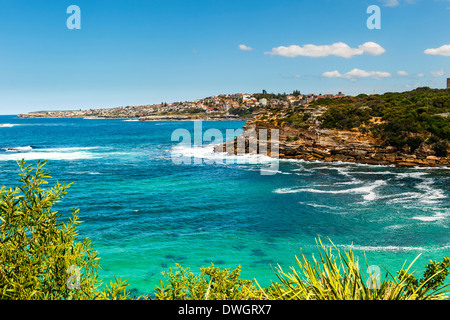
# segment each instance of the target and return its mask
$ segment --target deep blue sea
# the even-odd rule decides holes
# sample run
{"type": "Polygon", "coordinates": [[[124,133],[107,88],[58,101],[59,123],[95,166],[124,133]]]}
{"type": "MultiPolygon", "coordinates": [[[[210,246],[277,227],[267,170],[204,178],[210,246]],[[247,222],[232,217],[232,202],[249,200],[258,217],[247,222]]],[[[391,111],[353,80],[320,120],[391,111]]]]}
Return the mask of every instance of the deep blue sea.
{"type": "MultiPolygon", "coordinates": [[[[352,164],[279,160],[276,174],[261,174],[267,163],[254,163],[238,157],[213,154],[211,146],[181,146],[170,138],[175,130],[184,129],[193,133],[194,121],[163,122],[87,119],[19,119],[14,116],[0,116],[0,131],[0,185],[17,186],[18,172],[17,160],[23,158],[34,164],[37,159],[49,159],[46,168],[55,180],[74,183],[58,209],[68,215],[72,206],[80,209],[80,236],[89,237],[101,258],[100,276],[107,282],[117,276],[128,279],[129,288],[140,294],[150,293],[163,277],[161,273],[178,263],[194,272],[211,264],[232,269],[242,265],[242,278],[257,279],[262,286],[278,279],[272,269],[278,264],[285,269],[295,265],[295,257],[301,250],[308,256],[316,252],[316,239],[319,235],[330,238],[339,247],[347,250],[352,246],[358,256],[369,264],[388,268],[392,273],[421,254],[414,267],[419,276],[429,259],[440,260],[450,253],[450,170],[428,168],[412,169],[352,164]],[[184,155],[187,163],[178,164],[173,161],[173,155],[184,155]]],[[[245,123],[241,121],[203,121],[203,131],[210,129],[240,129],[245,123]]]]}

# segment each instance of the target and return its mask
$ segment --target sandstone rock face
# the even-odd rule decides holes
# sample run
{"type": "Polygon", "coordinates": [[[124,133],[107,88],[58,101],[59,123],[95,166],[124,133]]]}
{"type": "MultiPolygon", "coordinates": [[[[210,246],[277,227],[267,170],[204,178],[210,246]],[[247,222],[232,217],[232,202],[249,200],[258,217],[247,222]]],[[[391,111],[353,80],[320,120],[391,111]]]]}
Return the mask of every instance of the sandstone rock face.
{"type": "Polygon", "coordinates": [[[242,153],[256,153],[288,159],[320,160],[330,162],[336,161],[386,165],[393,165],[401,167],[450,167],[450,158],[430,155],[430,151],[423,147],[419,148],[413,153],[407,153],[390,146],[385,146],[381,140],[360,132],[333,130],[324,130],[314,126],[305,129],[286,126],[276,126],[264,121],[250,120],[244,127],[244,135],[239,137],[234,140],[215,148],[215,152],[242,153]],[[279,135],[279,141],[272,140],[270,136],[271,130],[276,130],[279,135]],[[278,150],[277,154],[273,152],[276,146],[278,150]],[[267,145],[267,153],[263,153],[266,149],[263,145],[267,145]],[[261,140],[267,134],[268,138],[261,140]],[[255,147],[255,145],[264,147],[255,147]]]}

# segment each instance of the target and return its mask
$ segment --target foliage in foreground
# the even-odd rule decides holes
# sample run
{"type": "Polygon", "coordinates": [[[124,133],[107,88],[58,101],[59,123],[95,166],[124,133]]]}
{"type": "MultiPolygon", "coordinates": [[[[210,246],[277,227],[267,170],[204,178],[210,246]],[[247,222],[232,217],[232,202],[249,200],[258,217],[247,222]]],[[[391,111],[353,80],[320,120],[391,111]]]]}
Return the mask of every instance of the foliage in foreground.
{"type": "Polygon", "coordinates": [[[98,290],[101,282],[98,278],[99,258],[96,251],[92,250],[89,238],[77,242],[78,210],[72,209],[72,217],[65,223],[60,221],[61,214],[53,210],[53,206],[61,201],[70,186],[57,182],[54,187],[47,189],[42,188],[51,177],[42,169],[46,162],[39,162],[35,171],[23,161],[20,164],[20,186],[6,189],[3,185],[0,190],[0,299],[34,299],[38,300],[69,299],[106,299],[125,298],[125,284],[120,278],[102,290],[98,290]]]}
{"type": "MultiPolygon", "coordinates": [[[[20,186],[13,188],[0,187],[0,299],[30,300],[65,299],[126,299],[131,297],[125,281],[118,279],[106,286],[98,279],[99,259],[97,252],[92,249],[89,239],[78,240],[77,228],[80,223],[77,210],[72,209],[72,216],[67,223],[60,222],[61,214],[53,210],[53,206],[62,200],[70,185],[56,183],[54,187],[46,189],[42,188],[51,177],[42,169],[46,162],[40,162],[34,170],[21,161],[20,186]]],[[[140,299],[183,300],[276,300],[281,299],[326,300],[363,299],[367,300],[428,299],[447,299],[450,291],[444,281],[450,270],[450,259],[446,256],[442,262],[430,261],[421,279],[417,279],[409,270],[414,262],[407,268],[401,270],[394,276],[387,271],[384,277],[371,273],[365,274],[352,250],[342,251],[332,243],[324,245],[319,237],[317,244],[319,257],[309,259],[303,254],[296,258],[298,267],[291,267],[288,273],[279,266],[275,267],[278,281],[263,289],[256,280],[245,280],[240,278],[241,266],[234,270],[217,268],[213,265],[204,269],[197,275],[177,264],[175,268],[163,273],[167,282],[161,281],[153,294],[133,298],[140,299]]]]}
{"type": "Polygon", "coordinates": [[[276,272],[279,282],[274,282],[266,288],[261,288],[256,280],[251,281],[239,279],[240,267],[230,273],[229,269],[221,270],[216,267],[202,268],[199,276],[177,265],[175,270],[164,273],[167,279],[166,283],[160,281],[161,287],[157,288],[156,299],[181,300],[284,300],[435,300],[447,299],[448,285],[444,285],[444,281],[449,272],[450,260],[447,256],[440,264],[432,260],[426,267],[422,279],[418,280],[413,274],[408,273],[414,262],[410,264],[408,268],[400,270],[395,276],[386,271],[384,278],[368,265],[361,266],[351,249],[347,252],[341,250],[330,241],[330,245],[324,245],[319,237],[317,244],[319,259],[313,256],[310,260],[303,254],[297,259],[297,268],[291,267],[289,272],[285,272],[280,266],[276,266],[276,272]],[[367,273],[362,272],[367,269],[367,273]]]}

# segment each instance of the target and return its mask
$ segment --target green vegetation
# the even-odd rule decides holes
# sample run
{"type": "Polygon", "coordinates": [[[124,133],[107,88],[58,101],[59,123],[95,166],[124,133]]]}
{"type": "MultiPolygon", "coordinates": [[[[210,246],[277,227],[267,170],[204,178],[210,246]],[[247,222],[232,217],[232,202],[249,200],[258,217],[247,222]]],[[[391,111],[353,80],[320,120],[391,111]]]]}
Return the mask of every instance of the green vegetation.
{"type": "Polygon", "coordinates": [[[415,260],[408,267],[397,272],[397,276],[391,275],[387,269],[384,278],[377,275],[375,270],[371,270],[367,264],[364,266],[360,265],[352,250],[341,252],[330,240],[331,246],[324,245],[319,237],[318,243],[319,259],[313,257],[311,261],[302,253],[300,258],[296,258],[299,269],[292,267],[289,273],[284,272],[281,267],[277,268],[279,278],[281,283],[272,285],[275,289],[267,298],[322,300],[410,300],[443,299],[446,293],[450,291],[443,283],[449,269],[448,258],[444,258],[444,262],[440,264],[432,261],[426,267],[424,278],[417,282],[412,274],[408,273],[415,260]],[[362,267],[367,271],[367,275],[362,271],[362,267]]]}
{"type": "Polygon", "coordinates": [[[411,151],[415,150],[423,143],[430,144],[436,155],[443,156],[447,155],[447,147],[450,137],[450,117],[445,115],[450,112],[450,90],[432,89],[425,87],[401,93],[386,93],[382,95],[360,95],[356,97],[347,97],[331,99],[322,99],[315,102],[311,106],[325,106],[329,109],[322,115],[320,119],[324,128],[349,129],[368,127],[374,136],[382,138],[389,145],[399,148],[410,147],[411,151]],[[373,118],[378,118],[380,122],[373,122],[373,118]]]}
{"type": "Polygon", "coordinates": [[[347,129],[357,128],[364,124],[368,125],[371,118],[370,111],[366,108],[362,108],[355,105],[339,104],[337,105],[331,105],[321,118],[322,122],[322,127],[327,128],[334,128],[342,130],[347,129]]]}
{"type": "MultiPolygon", "coordinates": [[[[277,99],[282,101],[286,101],[289,94],[285,93],[276,93],[278,94],[273,93],[269,93],[265,90],[262,90],[262,93],[256,93],[252,95],[258,100],[265,98],[266,99],[269,101],[273,99],[277,99]]],[[[290,94],[294,96],[298,96],[301,94],[299,90],[295,90],[290,94]]]]}
{"type": "Polygon", "coordinates": [[[255,282],[250,280],[244,280],[240,278],[241,265],[231,272],[229,268],[222,270],[212,264],[210,267],[202,268],[200,274],[196,275],[189,270],[189,268],[185,269],[180,265],[176,263],[176,270],[171,269],[163,274],[167,279],[166,283],[160,280],[160,287],[156,287],[156,299],[161,300],[260,300],[264,299],[264,292],[257,287],[255,282]]]}
{"type": "Polygon", "coordinates": [[[74,299],[124,299],[128,296],[125,291],[126,284],[122,280],[118,279],[102,290],[99,290],[100,283],[98,279],[99,259],[96,252],[92,249],[89,239],[76,242],[77,233],[76,228],[81,223],[78,219],[77,210],[72,210],[72,217],[65,223],[60,221],[61,214],[51,208],[65,196],[70,185],[61,184],[57,182],[54,187],[47,189],[42,188],[51,177],[42,169],[46,162],[39,162],[35,170],[21,161],[20,186],[7,189],[3,186],[0,190],[0,243],[0,299],[33,299],[37,300],[74,299]]]}
{"type": "MultiPolygon", "coordinates": [[[[280,120],[285,124],[292,127],[308,129],[309,125],[307,122],[311,117],[311,113],[307,111],[305,112],[304,108],[302,107],[291,107],[288,111],[284,110],[283,109],[283,116],[280,120]]],[[[282,109],[278,110],[274,108],[270,110],[272,110],[276,113],[277,112],[281,110],[282,109]]]]}
{"type": "Polygon", "coordinates": [[[222,270],[213,266],[201,269],[201,274],[197,276],[179,265],[175,271],[171,269],[164,274],[168,279],[167,284],[160,280],[161,286],[156,289],[156,299],[193,300],[342,300],[436,300],[447,299],[448,285],[443,285],[445,279],[449,272],[450,259],[445,257],[442,263],[431,261],[426,267],[423,279],[417,280],[413,274],[408,273],[414,262],[405,269],[400,270],[395,277],[387,271],[384,278],[376,274],[375,270],[370,270],[368,265],[362,266],[352,250],[341,252],[330,240],[330,245],[325,245],[319,237],[317,244],[320,260],[313,256],[310,260],[303,254],[296,260],[299,268],[291,267],[289,272],[285,272],[280,266],[276,266],[276,272],[279,282],[274,282],[266,288],[261,288],[256,280],[251,281],[239,279],[240,266],[230,273],[229,269],[222,270]],[[361,268],[366,269],[367,273],[363,272],[361,268]]]}
{"type": "Polygon", "coordinates": [[[258,109],[253,107],[247,108],[241,107],[237,107],[235,108],[230,108],[228,111],[229,114],[236,115],[243,117],[250,117],[255,110],[257,110],[258,109]]]}
{"type": "Polygon", "coordinates": [[[278,281],[263,289],[256,280],[245,280],[240,278],[240,266],[234,270],[217,268],[213,265],[201,269],[197,275],[179,265],[163,274],[166,279],[149,296],[131,297],[125,281],[119,278],[104,287],[98,278],[99,258],[96,251],[92,249],[89,239],[78,240],[78,210],[72,209],[72,215],[66,223],[60,222],[61,214],[53,210],[53,206],[62,200],[70,186],[57,182],[52,188],[43,188],[50,176],[42,170],[46,162],[38,162],[36,169],[20,161],[20,186],[8,189],[3,186],[0,191],[0,299],[24,300],[113,299],[160,299],[164,300],[179,299],[259,300],[298,299],[307,300],[378,299],[382,300],[415,299],[448,299],[449,286],[443,284],[450,270],[450,259],[446,256],[442,262],[430,261],[421,279],[417,279],[410,271],[412,265],[397,272],[395,276],[388,272],[382,277],[373,272],[364,273],[368,265],[361,265],[352,250],[342,252],[332,243],[325,245],[319,237],[317,244],[319,258],[308,259],[303,253],[297,260],[297,268],[291,267],[288,273],[279,266],[275,267],[278,281]]]}

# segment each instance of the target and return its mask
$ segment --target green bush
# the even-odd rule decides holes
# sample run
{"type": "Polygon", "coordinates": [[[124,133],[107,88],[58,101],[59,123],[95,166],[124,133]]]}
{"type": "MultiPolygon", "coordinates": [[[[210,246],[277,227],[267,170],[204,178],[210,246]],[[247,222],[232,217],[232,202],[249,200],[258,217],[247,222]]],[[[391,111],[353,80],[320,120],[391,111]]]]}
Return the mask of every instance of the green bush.
{"type": "Polygon", "coordinates": [[[447,143],[444,141],[439,141],[441,142],[434,143],[432,146],[433,151],[434,151],[436,156],[441,157],[446,157],[448,152],[447,151],[447,143]]]}
{"type": "Polygon", "coordinates": [[[128,297],[125,291],[125,284],[121,279],[117,279],[102,291],[98,290],[102,281],[98,279],[99,259],[96,251],[92,250],[89,238],[77,242],[78,210],[72,209],[72,215],[66,223],[60,221],[61,214],[53,210],[53,206],[59,202],[65,196],[70,185],[61,184],[57,182],[54,187],[47,189],[43,188],[50,176],[42,169],[46,162],[39,162],[34,170],[23,161],[20,164],[20,186],[6,189],[3,185],[0,190],[0,217],[1,221],[0,232],[0,299],[40,300],[67,299],[122,299],[128,297]]]}
{"type": "Polygon", "coordinates": [[[449,142],[450,132],[450,117],[440,115],[450,112],[450,90],[421,88],[411,91],[399,93],[387,93],[380,95],[372,95],[368,96],[363,94],[356,97],[347,97],[331,99],[324,99],[314,102],[311,106],[326,106],[327,110],[320,117],[322,128],[346,130],[359,127],[363,124],[369,125],[374,136],[382,138],[390,145],[401,148],[408,144],[413,152],[420,145],[418,140],[414,141],[408,139],[412,134],[427,136],[432,135],[440,140],[449,142]],[[384,123],[374,124],[370,122],[371,117],[381,117],[384,123]]]}
{"type": "Polygon", "coordinates": [[[185,269],[180,265],[176,263],[176,270],[170,269],[169,272],[162,272],[167,279],[167,284],[160,280],[160,287],[156,287],[156,299],[161,300],[259,300],[263,299],[263,292],[257,288],[254,281],[240,279],[241,266],[230,272],[230,268],[222,270],[212,264],[210,267],[202,268],[200,274],[196,275],[189,270],[189,268],[185,269]]]}
{"type": "Polygon", "coordinates": [[[423,143],[424,139],[420,137],[410,137],[406,140],[406,144],[410,146],[411,150],[411,152],[413,152],[418,148],[419,148],[422,143],[423,143]]]}
{"type": "Polygon", "coordinates": [[[343,130],[348,130],[359,127],[364,124],[368,124],[371,118],[369,109],[364,109],[357,106],[351,105],[331,105],[328,109],[320,118],[322,122],[322,127],[327,128],[335,128],[343,130]]]}
{"type": "Polygon", "coordinates": [[[286,272],[278,265],[275,272],[280,282],[272,282],[267,288],[262,288],[257,281],[243,280],[239,278],[240,267],[230,273],[228,269],[222,270],[213,266],[201,269],[199,276],[176,264],[176,270],[163,273],[167,277],[167,282],[160,281],[161,286],[156,289],[156,299],[171,300],[207,300],[212,299],[228,300],[352,300],[439,300],[448,298],[448,285],[444,285],[444,281],[449,272],[450,260],[447,256],[441,263],[432,261],[426,266],[423,279],[417,281],[413,274],[409,272],[415,260],[408,267],[397,272],[397,277],[391,274],[386,270],[385,276],[377,275],[374,269],[370,269],[368,264],[361,265],[351,249],[347,251],[340,251],[331,241],[327,246],[318,238],[318,260],[313,255],[311,259],[302,254],[300,258],[296,257],[298,268],[290,267],[290,272],[286,272]]]}
{"type": "Polygon", "coordinates": [[[278,275],[281,283],[273,283],[271,292],[265,297],[269,299],[331,300],[411,300],[446,299],[449,291],[448,286],[443,285],[445,278],[448,274],[449,258],[445,258],[441,265],[431,261],[424,274],[425,278],[416,284],[412,283],[414,276],[408,272],[415,260],[405,269],[400,270],[395,277],[386,270],[386,274],[383,278],[370,269],[368,264],[362,266],[352,250],[342,252],[330,241],[330,245],[324,245],[319,237],[318,242],[319,259],[315,259],[314,255],[310,261],[303,253],[300,258],[296,258],[299,269],[291,267],[291,272],[287,273],[279,266],[277,267],[278,275]],[[367,274],[362,271],[367,269],[367,274]]]}

